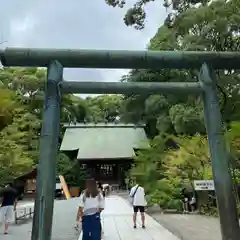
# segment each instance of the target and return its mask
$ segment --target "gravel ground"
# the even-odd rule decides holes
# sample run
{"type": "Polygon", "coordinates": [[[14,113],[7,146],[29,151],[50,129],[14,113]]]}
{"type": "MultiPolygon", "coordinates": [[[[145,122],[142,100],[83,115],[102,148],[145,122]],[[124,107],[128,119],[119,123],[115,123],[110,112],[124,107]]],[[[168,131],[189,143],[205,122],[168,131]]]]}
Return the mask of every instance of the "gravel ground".
{"type": "Polygon", "coordinates": [[[166,228],[181,239],[184,240],[220,240],[221,236],[219,220],[216,218],[206,216],[196,215],[174,214],[166,214],[154,213],[150,215],[165,228],[166,228]]]}

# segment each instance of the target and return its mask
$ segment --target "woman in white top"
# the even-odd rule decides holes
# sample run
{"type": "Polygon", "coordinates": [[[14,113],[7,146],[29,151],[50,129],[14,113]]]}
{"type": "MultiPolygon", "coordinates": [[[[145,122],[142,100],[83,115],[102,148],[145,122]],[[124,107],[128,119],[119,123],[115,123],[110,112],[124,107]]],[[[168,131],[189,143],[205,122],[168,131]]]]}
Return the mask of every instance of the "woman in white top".
{"type": "Polygon", "coordinates": [[[86,181],[86,188],[83,192],[80,197],[79,209],[78,210],[76,222],[77,221],[78,223],[81,218],[82,222],[82,232],[83,230],[82,240],[101,240],[101,222],[100,215],[103,210],[104,210],[105,204],[104,198],[100,191],[98,190],[97,185],[95,180],[91,179],[86,181]]]}

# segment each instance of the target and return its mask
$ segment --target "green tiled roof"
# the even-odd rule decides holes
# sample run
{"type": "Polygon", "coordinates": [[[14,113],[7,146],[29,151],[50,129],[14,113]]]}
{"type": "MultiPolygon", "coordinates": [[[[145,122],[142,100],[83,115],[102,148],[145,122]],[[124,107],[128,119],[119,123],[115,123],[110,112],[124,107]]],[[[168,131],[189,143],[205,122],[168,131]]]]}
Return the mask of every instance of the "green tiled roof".
{"type": "Polygon", "coordinates": [[[131,124],[106,124],[89,124],[65,125],[66,129],[63,140],[61,146],[60,151],[69,151],[78,150],[77,159],[106,159],[127,158],[131,158],[135,156],[134,149],[144,148],[148,147],[148,143],[146,135],[143,126],[144,125],[138,126],[131,124]]]}

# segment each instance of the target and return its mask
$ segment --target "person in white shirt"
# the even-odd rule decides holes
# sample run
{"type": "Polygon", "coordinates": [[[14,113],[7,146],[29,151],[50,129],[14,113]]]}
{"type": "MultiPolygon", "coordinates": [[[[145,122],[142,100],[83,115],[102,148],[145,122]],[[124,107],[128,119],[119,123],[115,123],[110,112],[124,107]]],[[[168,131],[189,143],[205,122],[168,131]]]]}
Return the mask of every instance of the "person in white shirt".
{"type": "Polygon", "coordinates": [[[8,234],[8,228],[9,224],[13,219],[13,215],[15,210],[16,212],[17,197],[18,195],[16,190],[14,189],[12,184],[9,184],[4,187],[6,188],[1,189],[0,194],[0,224],[2,220],[4,224],[4,234],[8,234]],[[2,197],[2,202],[1,200],[2,197]]]}
{"type": "Polygon", "coordinates": [[[134,213],[133,216],[133,220],[134,228],[136,228],[136,222],[137,212],[139,211],[141,215],[142,227],[143,228],[145,228],[145,207],[147,203],[146,204],[145,193],[144,188],[138,185],[133,186],[130,191],[130,196],[132,199],[133,209],[134,213]]]}
{"type": "Polygon", "coordinates": [[[76,228],[78,228],[80,220],[82,220],[82,240],[86,240],[90,239],[95,240],[101,240],[101,234],[102,230],[100,214],[104,209],[105,205],[105,201],[103,196],[101,192],[98,190],[97,185],[95,180],[91,179],[86,181],[86,188],[81,195],[79,199],[80,200],[79,205],[76,221],[77,221],[77,225],[76,228]]]}

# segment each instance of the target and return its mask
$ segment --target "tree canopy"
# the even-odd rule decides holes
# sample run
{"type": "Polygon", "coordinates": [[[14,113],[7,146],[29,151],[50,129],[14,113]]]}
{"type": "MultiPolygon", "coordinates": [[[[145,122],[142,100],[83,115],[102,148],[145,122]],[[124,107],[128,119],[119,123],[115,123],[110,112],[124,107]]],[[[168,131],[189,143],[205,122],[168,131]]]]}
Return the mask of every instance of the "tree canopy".
{"type": "MultiPolygon", "coordinates": [[[[240,10],[239,1],[223,1],[219,0],[206,4],[206,1],[192,1],[178,1],[181,3],[186,3],[184,10],[179,11],[177,18],[171,28],[165,25],[160,26],[156,35],[150,41],[147,49],[154,50],[182,50],[187,51],[191,50],[214,51],[240,51],[240,37],[239,32],[240,20],[236,10],[240,10]],[[186,2],[198,2],[197,6],[190,4],[189,6],[186,2]]],[[[171,95],[163,96],[141,96],[134,95],[126,97],[124,105],[127,112],[127,121],[146,121],[150,126],[154,134],[158,130],[163,130],[171,133],[184,134],[204,133],[205,129],[203,119],[201,98],[197,97],[184,95],[182,96],[171,95]]],[[[239,119],[240,99],[239,91],[240,87],[239,84],[240,76],[239,71],[234,71],[229,69],[224,71],[216,71],[217,82],[219,89],[219,97],[222,109],[223,118],[225,122],[229,122],[239,119]]],[[[142,70],[134,69],[127,75],[122,78],[122,81],[139,82],[163,82],[170,81],[189,82],[198,80],[198,70],[173,70],[165,69],[154,71],[150,69],[142,70]]],[[[151,1],[141,1],[141,6],[148,3],[151,1]]]]}
{"type": "MultiPolygon", "coordinates": [[[[37,165],[39,158],[39,138],[42,121],[44,93],[44,88],[46,77],[46,70],[35,68],[2,68],[0,71],[0,92],[1,96],[0,105],[0,184],[10,181],[28,171],[33,167],[37,165]]],[[[61,124],[80,122],[110,122],[115,121],[120,114],[122,97],[114,95],[106,95],[94,97],[89,97],[85,99],[80,98],[73,95],[63,95],[61,107],[61,124]]],[[[77,171],[75,159],[69,159],[69,157],[61,153],[58,159],[58,173],[67,175],[66,178],[71,184],[77,183],[82,184],[82,180],[77,178],[80,175],[77,171]]],[[[63,128],[60,135],[63,136],[63,128]]],[[[84,174],[81,178],[84,179],[84,174]]]]}
{"type": "MultiPolygon", "coordinates": [[[[191,185],[194,179],[212,179],[212,172],[205,127],[202,102],[199,96],[173,94],[167,95],[155,95],[149,96],[146,92],[145,96],[133,94],[123,96],[111,95],[102,95],[94,97],[81,98],[71,94],[62,96],[61,111],[61,123],[88,122],[110,122],[119,121],[127,123],[145,123],[147,134],[151,140],[149,149],[139,150],[132,168],[128,174],[129,178],[137,181],[145,186],[150,202],[159,204],[164,208],[180,208],[181,191],[184,186],[191,185]]],[[[10,181],[37,165],[39,157],[39,139],[42,122],[42,111],[46,73],[45,69],[33,68],[1,68],[0,76],[0,184],[10,181]]],[[[221,0],[212,1],[202,0],[175,0],[171,2],[163,1],[164,6],[174,9],[147,45],[149,50],[240,51],[240,45],[240,0],[225,1],[221,0]]],[[[218,94],[222,113],[228,149],[231,157],[230,165],[235,185],[240,184],[240,72],[232,69],[227,69],[223,71],[216,70],[217,85],[219,90],[218,94]]],[[[167,69],[152,70],[148,69],[132,69],[130,73],[122,77],[121,81],[132,82],[198,82],[198,69],[189,70],[167,69]]],[[[73,185],[80,185],[83,181],[76,166],[76,160],[60,152],[58,159],[57,172],[66,176],[67,181],[73,185]]],[[[128,10],[124,19],[125,23],[139,29],[143,29],[146,17],[145,6],[153,0],[136,0],[134,6],[128,10]]],[[[125,7],[126,0],[104,0],[113,7],[125,7]]],[[[87,173],[81,169],[83,178],[87,173]]],[[[64,132],[61,128],[61,137],[64,132]]]]}
{"type": "MultiPolygon", "coordinates": [[[[138,152],[134,166],[129,174],[130,178],[135,179],[146,187],[151,202],[160,204],[162,208],[181,208],[181,191],[186,184],[192,184],[192,180],[207,179],[212,179],[212,172],[205,127],[202,102],[200,97],[174,94],[170,95],[135,95],[124,96],[123,104],[124,114],[121,120],[132,122],[146,122],[148,135],[152,138],[150,149],[138,152]],[[178,146],[173,148],[173,142],[178,146]]],[[[193,51],[240,51],[240,20],[239,16],[240,2],[235,0],[226,1],[218,0],[216,1],[172,1],[171,6],[174,10],[159,29],[148,45],[148,50],[193,51]]],[[[218,87],[218,93],[229,150],[231,154],[231,167],[234,183],[239,184],[239,134],[240,117],[239,113],[240,107],[240,72],[235,70],[227,69],[223,71],[216,70],[216,75],[218,87]]],[[[143,70],[134,69],[127,75],[122,77],[122,81],[133,82],[193,82],[198,81],[198,69],[184,70],[161,69],[157,71],[149,69],[143,70]]],[[[144,6],[152,1],[139,1],[132,7],[139,10],[134,12],[133,18],[128,18],[129,10],[125,18],[125,23],[139,29],[143,28],[146,15],[144,11],[144,6]],[[133,21],[126,22],[129,19],[133,21]]],[[[110,5],[123,7],[126,1],[107,1],[110,5]]],[[[165,2],[165,7],[170,7],[170,3],[165,2]]]]}

